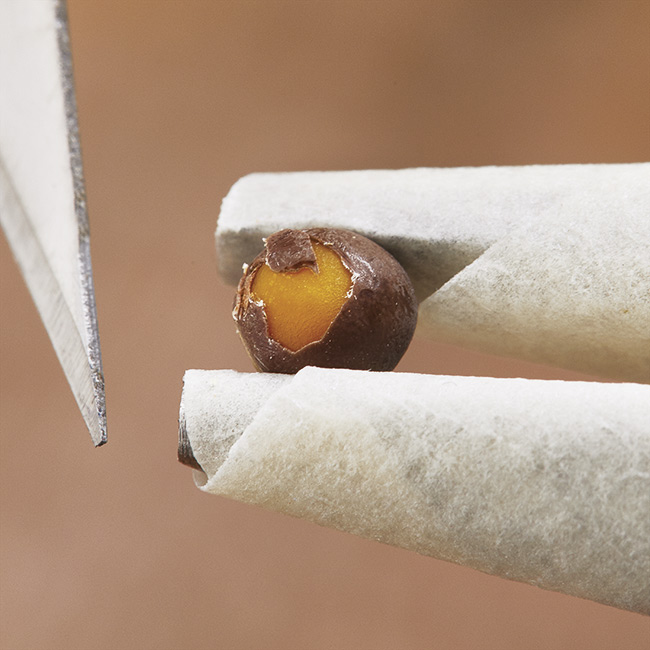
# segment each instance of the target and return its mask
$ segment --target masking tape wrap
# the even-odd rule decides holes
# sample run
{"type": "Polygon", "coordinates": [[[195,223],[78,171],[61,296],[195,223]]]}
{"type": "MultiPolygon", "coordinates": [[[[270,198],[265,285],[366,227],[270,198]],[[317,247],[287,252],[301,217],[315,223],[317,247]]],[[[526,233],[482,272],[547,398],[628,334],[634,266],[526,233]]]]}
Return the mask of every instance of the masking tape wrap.
{"type": "Polygon", "coordinates": [[[185,375],[180,415],[181,433],[204,472],[194,472],[200,489],[507,578],[650,615],[650,387],[642,385],[440,376],[307,368],[292,376],[220,371],[189,370],[185,375]]]}
{"type": "Polygon", "coordinates": [[[225,280],[236,285],[243,263],[249,263],[262,248],[262,238],[280,229],[324,226],[354,230],[376,241],[394,255],[410,275],[420,300],[419,332],[437,340],[484,351],[627,381],[650,383],[650,163],[608,165],[573,165],[253,174],[239,180],[224,199],[215,236],[220,269],[225,280]]]}

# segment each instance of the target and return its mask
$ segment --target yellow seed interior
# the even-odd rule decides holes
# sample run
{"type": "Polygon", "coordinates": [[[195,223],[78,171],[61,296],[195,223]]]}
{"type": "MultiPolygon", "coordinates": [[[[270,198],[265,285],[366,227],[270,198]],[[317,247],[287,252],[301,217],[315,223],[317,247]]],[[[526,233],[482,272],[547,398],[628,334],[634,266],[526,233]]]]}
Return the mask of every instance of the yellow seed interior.
{"type": "Polygon", "coordinates": [[[307,267],[297,270],[275,272],[266,264],[259,268],[252,283],[251,294],[254,300],[263,302],[270,336],[289,350],[296,351],[308,344],[321,339],[347,299],[347,295],[352,283],[350,272],[343,264],[338,254],[329,247],[312,241],[318,267],[318,273],[307,267]]]}

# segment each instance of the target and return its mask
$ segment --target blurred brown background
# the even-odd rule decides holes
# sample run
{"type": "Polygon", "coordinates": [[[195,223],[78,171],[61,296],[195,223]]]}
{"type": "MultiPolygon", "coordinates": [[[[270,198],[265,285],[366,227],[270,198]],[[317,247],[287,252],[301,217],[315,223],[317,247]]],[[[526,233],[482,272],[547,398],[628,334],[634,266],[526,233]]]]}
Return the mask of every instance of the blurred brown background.
{"type": "MultiPolygon", "coordinates": [[[[644,1],[579,2],[389,1],[272,1],[244,2],[69,0],[69,10],[92,235],[92,248],[107,394],[109,445],[95,451],[6,243],[1,237],[1,292],[2,612],[0,639],[2,650],[252,649],[317,650],[572,648],[646,648],[650,630],[648,618],[510,582],[201,493],[193,485],[190,471],[176,462],[176,423],[183,371],[189,367],[251,369],[230,319],[232,291],[217,279],[212,238],[220,201],[236,178],[252,171],[544,163],[631,162],[650,158],[650,4],[644,1]]],[[[416,341],[399,368],[405,371],[580,378],[573,374],[416,341]]]]}

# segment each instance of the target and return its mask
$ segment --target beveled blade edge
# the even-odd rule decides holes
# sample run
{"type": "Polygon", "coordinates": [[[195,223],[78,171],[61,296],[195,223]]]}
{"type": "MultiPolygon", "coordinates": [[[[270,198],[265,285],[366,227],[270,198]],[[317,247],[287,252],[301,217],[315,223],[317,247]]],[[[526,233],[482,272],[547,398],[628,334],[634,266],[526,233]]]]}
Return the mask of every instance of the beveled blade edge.
{"type": "Polygon", "coordinates": [[[59,49],[61,80],[63,90],[70,162],[73,183],[75,215],[77,219],[79,236],[79,268],[84,324],[86,332],[86,353],[91,373],[96,409],[101,431],[101,441],[97,442],[93,436],[94,444],[103,444],[106,440],[106,413],[104,380],[96,308],[90,249],[90,232],[81,152],[68,23],[67,10],[65,0],[57,0],[55,9],[56,15],[57,39],[59,49]]]}
{"type": "Polygon", "coordinates": [[[106,419],[103,395],[103,376],[101,370],[101,359],[91,367],[92,353],[88,351],[76,325],[74,317],[67,304],[55,275],[6,168],[4,161],[0,157],[0,223],[35,303],[95,445],[100,446],[106,442],[106,419]]]}

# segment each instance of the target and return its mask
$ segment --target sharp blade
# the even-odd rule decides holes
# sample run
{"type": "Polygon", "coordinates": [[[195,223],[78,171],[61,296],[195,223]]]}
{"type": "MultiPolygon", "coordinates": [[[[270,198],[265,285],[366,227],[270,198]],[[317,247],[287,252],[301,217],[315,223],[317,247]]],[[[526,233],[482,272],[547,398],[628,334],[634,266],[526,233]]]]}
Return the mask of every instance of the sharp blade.
{"type": "Polygon", "coordinates": [[[106,443],[105,394],[91,265],[89,229],[81,160],[65,3],[54,0],[27,2],[23,0],[1,0],[0,5],[0,169],[0,222],[46,328],[95,445],[106,443]]]}

